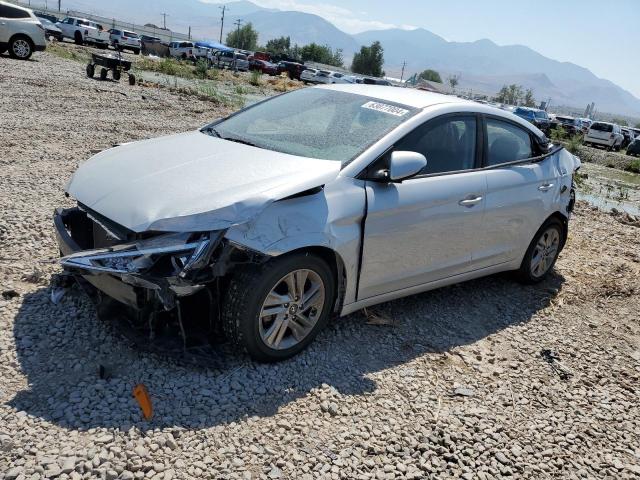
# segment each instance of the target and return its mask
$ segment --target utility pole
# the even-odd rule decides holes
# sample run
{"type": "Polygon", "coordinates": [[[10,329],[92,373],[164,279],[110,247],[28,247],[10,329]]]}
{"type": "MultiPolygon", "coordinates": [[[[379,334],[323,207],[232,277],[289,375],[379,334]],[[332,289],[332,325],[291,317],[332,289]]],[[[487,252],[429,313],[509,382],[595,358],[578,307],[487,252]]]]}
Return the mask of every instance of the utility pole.
{"type": "Polygon", "coordinates": [[[60,13],[61,9],[61,0],[58,0],[58,10],[60,13]]]}
{"type": "Polygon", "coordinates": [[[403,81],[403,78],[406,65],[406,61],[403,61],[401,75],[400,83],[404,82],[403,81]]]}
{"type": "Polygon", "coordinates": [[[162,14],[161,12],[161,16],[163,16],[163,29],[166,30],[166,20],[167,14],[163,12],[162,14]]]}
{"type": "Polygon", "coordinates": [[[235,48],[241,48],[242,45],[240,41],[240,27],[243,22],[242,18],[233,23],[237,26],[237,34],[236,41],[238,46],[235,48]]]}
{"type": "Polygon", "coordinates": [[[191,40],[191,26],[189,26],[188,29],[188,39],[191,40]]]}
{"type": "Polygon", "coordinates": [[[221,24],[220,31],[220,35],[219,42],[222,43],[223,32],[225,13],[227,8],[226,5],[221,6],[223,7],[219,7],[222,11],[221,24]]]}

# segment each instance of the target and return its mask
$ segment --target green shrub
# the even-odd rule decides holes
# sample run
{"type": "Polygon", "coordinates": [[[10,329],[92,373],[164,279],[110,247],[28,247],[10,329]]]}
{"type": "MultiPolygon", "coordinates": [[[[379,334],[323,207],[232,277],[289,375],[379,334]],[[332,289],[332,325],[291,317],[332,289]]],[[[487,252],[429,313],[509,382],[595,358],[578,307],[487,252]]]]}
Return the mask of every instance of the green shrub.
{"type": "Polygon", "coordinates": [[[636,159],[631,161],[629,165],[627,166],[626,170],[635,173],[639,173],[640,175],[640,159],[636,159]]]}
{"type": "Polygon", "coordinates": [[[257,70],[252,70],[250,78],[249,83],[254,86],[259,86],[261,83],[261,78],[262,74],[261,72],[257,70]]]}
{"type": "Polygon", "coordinates": [[[581,134],[577,134],[569,138],[565,143],[567,150],[573,154],[578,154],[580,151],[583,142],[583,138],[581,134]]]}
{"type": "Polygon", "coordinates": [[[165,74],[170,75],[176,75],[178,71],[177,62],[173,59],[166,57],[162,61],[158,63],[158,71],[165,74]]]}
{"type": "Polygon", "coordinates": [[[206,59],[200,59],[196,62],[195,69],[195,73],[198,77],[202,79],[206,79],[207,77],[208,72],[209,68],[208,63],[206,59]]]}

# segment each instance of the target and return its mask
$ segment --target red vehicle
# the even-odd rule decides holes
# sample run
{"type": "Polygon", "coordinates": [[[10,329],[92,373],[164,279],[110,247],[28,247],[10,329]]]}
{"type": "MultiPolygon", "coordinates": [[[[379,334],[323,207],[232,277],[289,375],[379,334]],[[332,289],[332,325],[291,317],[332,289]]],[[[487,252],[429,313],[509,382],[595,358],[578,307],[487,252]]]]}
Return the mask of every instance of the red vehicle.
{"type": "Polygon", "coordinates": [[[256,70],[261,72],[273,76],[281,74],[278,66],[268,61],[257,59],[254,57],[251,61],[250,59],[249,68],[251,70],[256,70]]]}
{"type": "Polygon", "coordinates": [[[261,60],[269,62],[271,61],[271,57],[269,53],[265,52],[256,52],[253,54],[253,58],[257,60],[261,60]]]}

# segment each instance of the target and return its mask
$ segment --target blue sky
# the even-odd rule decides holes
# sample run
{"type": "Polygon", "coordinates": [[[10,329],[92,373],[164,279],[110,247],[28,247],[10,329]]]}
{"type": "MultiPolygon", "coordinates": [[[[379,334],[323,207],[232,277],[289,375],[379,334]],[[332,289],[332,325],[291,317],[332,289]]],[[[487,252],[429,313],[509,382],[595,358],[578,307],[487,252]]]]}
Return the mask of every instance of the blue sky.
{"type": "MultiPolygon", "coordinates": [[[[640,0],[391,0],[354,0],[332,1],[306,0],[252,0],[261,6],[314,13],[327,19],[343,30],[352,33],[373,29],[423,27],[451,41],[471,41],[487,38],[501,45],[516,44],[525,45],[553,59],[572,62],[587,68],[600,77],[611,80],[640,98],[640,0]]],[[[220,0],[207,0],[218,4],[220,0]]]]}

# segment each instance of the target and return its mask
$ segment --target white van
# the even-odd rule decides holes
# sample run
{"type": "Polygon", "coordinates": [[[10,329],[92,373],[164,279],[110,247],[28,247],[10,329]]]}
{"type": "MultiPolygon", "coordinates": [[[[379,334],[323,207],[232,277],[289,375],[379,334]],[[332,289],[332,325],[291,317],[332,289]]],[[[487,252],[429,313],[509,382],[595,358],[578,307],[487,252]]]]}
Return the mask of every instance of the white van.
{"type": "Polygon", "coordinates": [[[594,122],[589,128],[584,138],[585,145],[604,146],[611,150],[620,150],[622,146],[624,139],[620,126],[616,124],[605,122],[594,122]]]}

